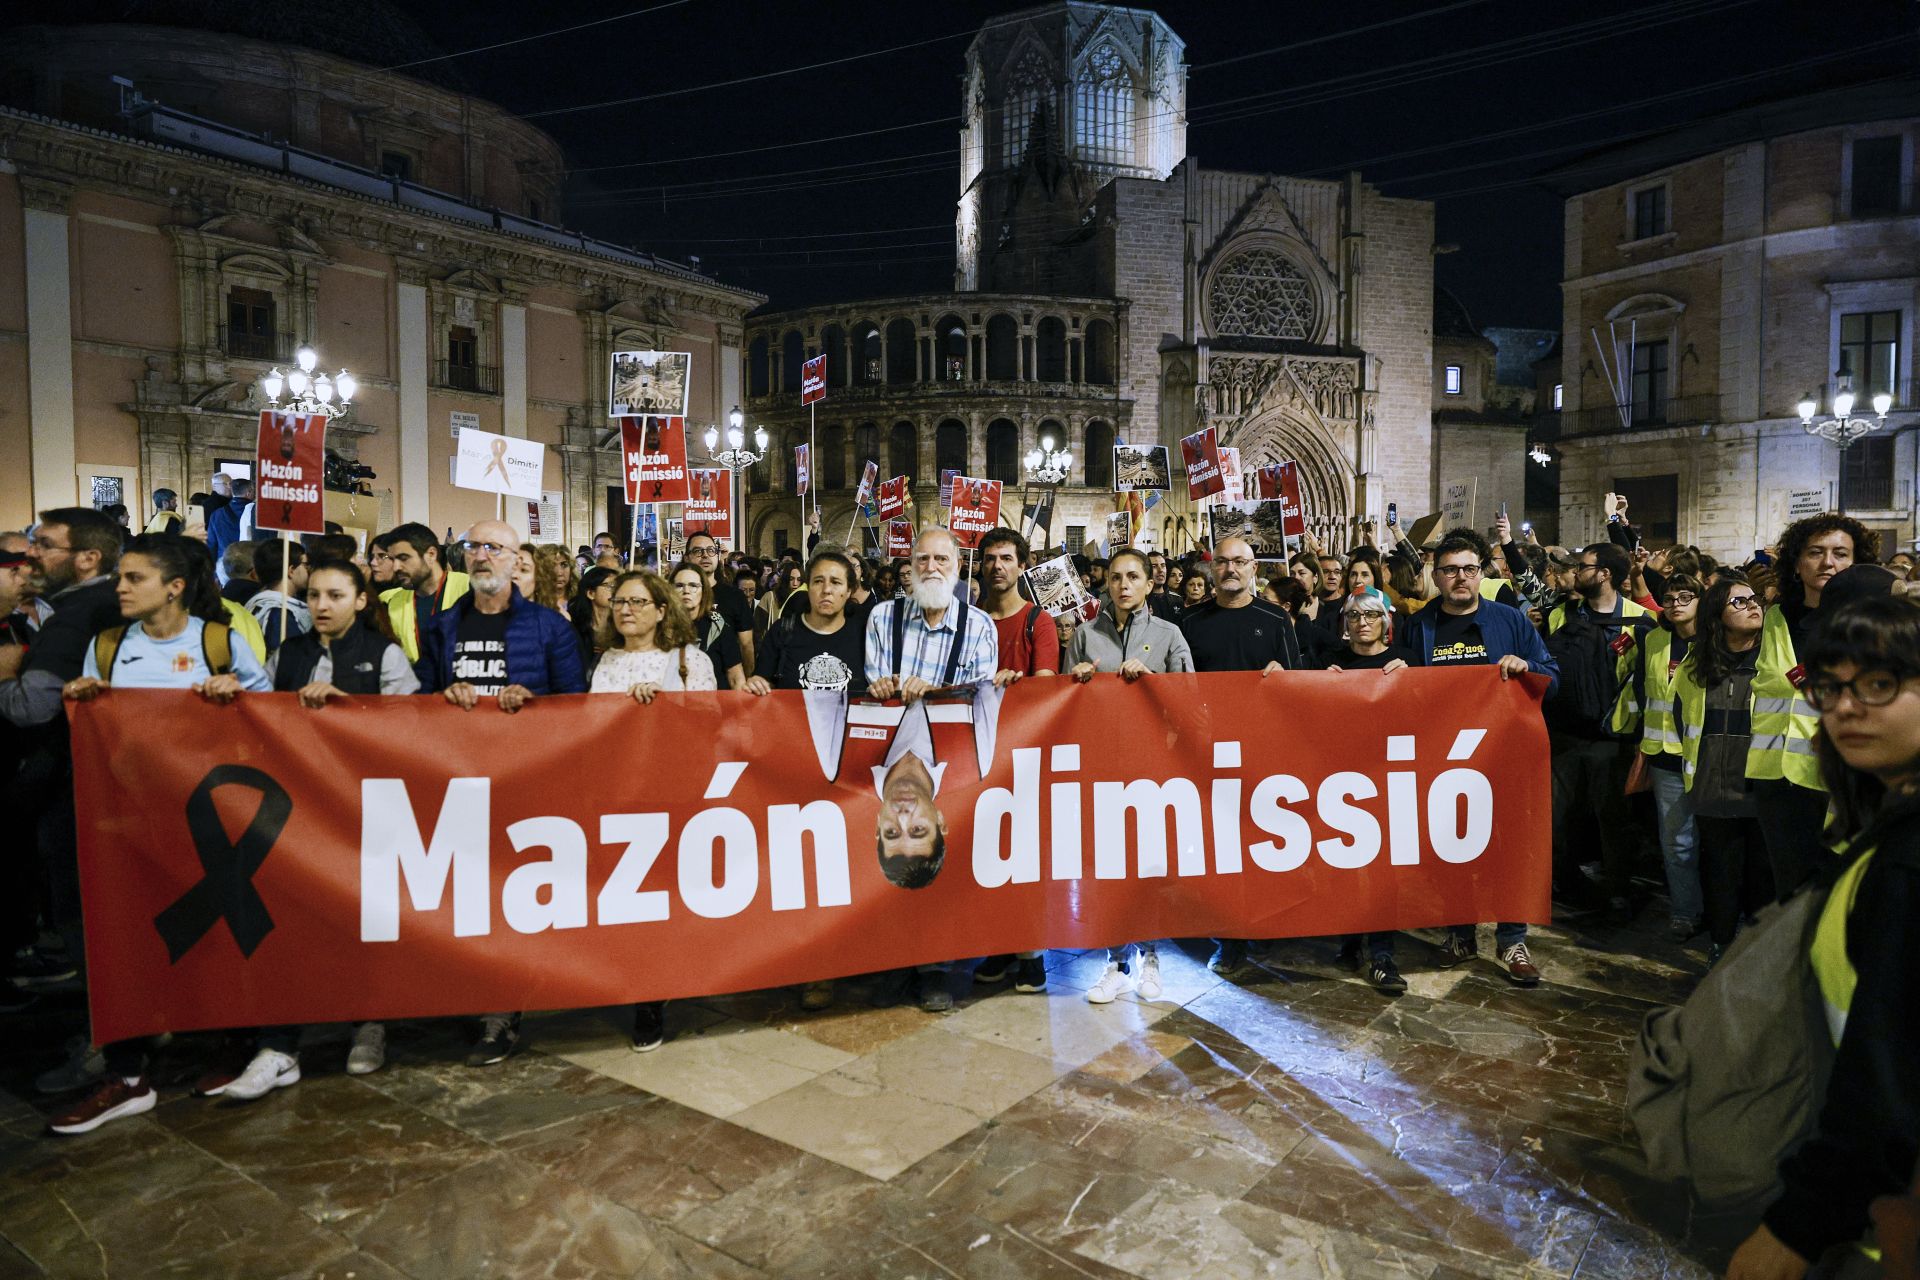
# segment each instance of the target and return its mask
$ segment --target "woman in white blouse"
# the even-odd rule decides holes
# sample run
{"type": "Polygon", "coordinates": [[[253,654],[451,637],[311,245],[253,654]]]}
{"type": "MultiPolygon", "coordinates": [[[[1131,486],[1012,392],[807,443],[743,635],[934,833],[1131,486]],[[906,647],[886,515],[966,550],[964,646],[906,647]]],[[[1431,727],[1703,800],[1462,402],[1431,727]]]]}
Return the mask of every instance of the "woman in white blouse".
{"type": "Polygon", "coordinates": [[[640,703],[650,703],[660,691],[715,691],[716,679],[711,661],[696,642],[691,621],[675,593],[660,576],[647,570],[625,571],[613,579],[611,606],[599,640],[605,648],[593,670],[589,692],[630,694],[640,703]]]}

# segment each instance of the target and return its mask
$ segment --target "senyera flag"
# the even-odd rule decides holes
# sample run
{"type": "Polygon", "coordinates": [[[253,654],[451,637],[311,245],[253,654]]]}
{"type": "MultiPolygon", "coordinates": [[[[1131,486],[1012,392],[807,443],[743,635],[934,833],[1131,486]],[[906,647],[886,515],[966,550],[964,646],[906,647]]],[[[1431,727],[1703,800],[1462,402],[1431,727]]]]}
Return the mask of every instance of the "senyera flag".
{"type": "Polygon", "coordinates": [[[812,404],[824,398],[826,393],[826,355],[823,353],[803,362],[802,373],[801,402],[803,406],[812,404]]]}
{"type": "Polygon", "coordinates": [[[912,555],[915,536],[913,522],[908,519],[895,518],[887,521],[887,555],[891,558],[906,558],[912,555]]]}
{"type": "Polygon", "coordinates": [[[619,418],[627,501],[632,505],[684,502],[689,500],[689,479],[684,418],[648,416],[619,418]]]}
{"type": "Polygon", "coordinates": [[[1227,487],[1215,429],[1209,427],[1181,439],[1183,462],[1187,477],[1190,501],[1220,493],[1227,487]]]}
{"type": "Polygon", "coordinates": [[[1376,673],[1222,673],[1027,681],[907,708],[816,692],[665,694],[647,706],[616,696],[541,697],[510,717],[489,701],[465,713],[437,698],[356,697],[306,711],[292,694],[249,694],[217,707],[186,691],[118,690],[70,707],[93,1036],[100,1043],[162,1031],[597,1006],[733,992],[1030,948],[1090,948],[1160,937],[1280,938],[1549,918],[1551,803],[1539,677],[1505,682],[1489,667],[1456,667],[1383,678],[1376,673]],[[929,834],[883,825],[877,789],[897,787],[929,834]]]}
{"type": "Polygon", "coordinates": [[[258,527],[289,532],[320,534],[325,531],[324,474],[326,415],[291,415],[269,410],[260,415],[256,453],[255,523],[258,527]]]}
{"type": "Polygon", "coordinates": [[[691,494],[683,508],[683,538],[705,533],[719,540],[731,537],[731,475],[726,469],[692,469],[691,494]]]}
{"type": "Polygon", "coordinates": [[[1001,481],[959,476],[954,479],[949,529],[959,546],[969,549],[977,548],[985,534],[998,525],[1003,486],[1001,481]]]}

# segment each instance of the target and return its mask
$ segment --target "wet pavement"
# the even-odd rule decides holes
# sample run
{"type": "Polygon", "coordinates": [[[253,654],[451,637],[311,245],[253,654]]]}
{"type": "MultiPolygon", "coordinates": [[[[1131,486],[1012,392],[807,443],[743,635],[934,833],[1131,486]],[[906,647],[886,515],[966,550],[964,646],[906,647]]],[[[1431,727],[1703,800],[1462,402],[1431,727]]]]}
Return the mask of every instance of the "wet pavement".
{"type": "Polygon", "coordinates": [[[185,1087],[221,1048],[219,1036],[181,1036],[156,1064],[164,1095],[155,1111],[78,1138],[45,1137],[41,1126],[60,1101],[33,1093],[33,1078],[84,1023],[77,996],[53,997],[9,1020],[0,1055],[0,1276],[389,1279],[496,1276],[1072,1278],[1417,1277],[1436,1279],[1709,1277],[1726,1256],[1728,1225],[1690,1219],[1684,1197],[1635,1179],[1622,1091],[1628,1050],[1644,1013],[1691,990],[1704,958],[1664,940],[1664,917],[1650,909],[1636,930],[1591,934],[1561,926],[1534,934],[1543,985],[1521,991],[1486,959],[1448,970],[1427,942],[1403,935],[1399,955],[1410,993],[1386,998],[1339,964],[1332,939],[1272,944],[1246,982],[1223,983],[1204,970],[1202,948],[1163,946],[1164,998],[1086,1004],[1102,953],[1050,952],[1047,995],[961,985],[953,1014],[867,1007],[861,983],[844,983],[834,1009],[803,1014],[792,990],[673,1004],[667,1045],[645,1056],[629,1050],[625,1009],[528,1016],[526,1051],[493,1069],[462,1066],[470,1027],[454,1021],[391,1026],[389,1066],[367,1077],[345,1075],[346,1028],[311,1030],[300,1084],[248,1105],[192,1098],[185,1087]]]}

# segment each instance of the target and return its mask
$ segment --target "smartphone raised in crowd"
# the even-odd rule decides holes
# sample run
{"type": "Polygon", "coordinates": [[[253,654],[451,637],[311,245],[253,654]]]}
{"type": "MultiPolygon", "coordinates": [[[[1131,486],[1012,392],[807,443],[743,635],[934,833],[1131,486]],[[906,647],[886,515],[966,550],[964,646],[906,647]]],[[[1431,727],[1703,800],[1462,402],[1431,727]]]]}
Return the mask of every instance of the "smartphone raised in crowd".
{"type": "Polygon", "coordinates": [[[1390,502],[1387,509],[1386,519],[1388,524],[1392,525],[1397,523],[1397,503],[1390,502]]]}

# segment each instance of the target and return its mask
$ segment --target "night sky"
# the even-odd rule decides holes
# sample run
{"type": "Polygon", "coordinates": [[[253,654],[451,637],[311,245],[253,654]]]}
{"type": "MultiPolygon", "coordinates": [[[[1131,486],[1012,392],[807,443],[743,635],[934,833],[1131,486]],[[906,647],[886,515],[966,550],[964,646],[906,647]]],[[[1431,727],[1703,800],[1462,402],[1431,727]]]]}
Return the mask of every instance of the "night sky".
{"type": "MultiPolygon", "coordinates": [[[[962,0],[937,5],[699,0],[593,0],[557,7],[512,0],[388,0],[444,51],[455,52],[649,8],[650,12],[412,69],[457,82],[550,130],[576,169],[569,182],[569,226],[676,258],[698,255],[703,269],[769,295],[775,307],[950,287],[960,79],[966,42],[984,18],[1030,6],[962,0]]],[[[1559,327],[1560,202],[1534,180],[1543,171],[1605,145],[1750,101],[1893,74],[1916,63],[1916,5],[1909,0],[1623,0],[1619,3],[1451,0],[1420,6],[1359,0],[1339,4],[1166,0],[1156,8],[1188,46],[1189,152],[1208,167],[1330,177],[1355,167],[1388,194],[1437,200],[1439,241],[1459,248],[1437,260],[1438,280],[1465,300],[1477,324],[1559,327]]],[[[308,21],[338,5],[343,26],[354,26],[355,0],[312,0],[297,7],[308,21]]],[[[189,10],[192,0],[100,0],[101,16],[155,2],[189,10]]],[[[77,6],[32,0],[12,20],[73,12],[77,6]]],[[[402,59],[367,47],[362,60],[384,67],[402,59]]]]}

